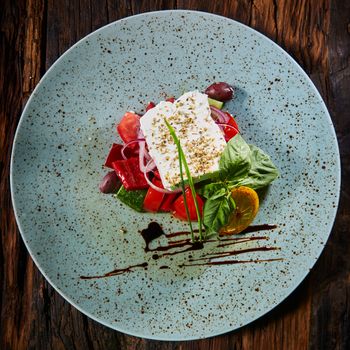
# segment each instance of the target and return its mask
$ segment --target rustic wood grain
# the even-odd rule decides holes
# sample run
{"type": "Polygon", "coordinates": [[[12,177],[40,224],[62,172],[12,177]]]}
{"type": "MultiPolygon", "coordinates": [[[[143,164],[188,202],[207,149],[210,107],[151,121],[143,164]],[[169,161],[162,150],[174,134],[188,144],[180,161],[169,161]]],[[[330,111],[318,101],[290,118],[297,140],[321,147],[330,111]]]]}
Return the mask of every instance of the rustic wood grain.
{"type": "Polygon", "coordinates": [[[23,30],[25,13],[26,9],[24,5],[12,8],[6,3],[0,14],[1,18],[0,57],[0,90],[1,94],[0,113],[0,130],[1,140],[0,153],[1,175],[0,195],[1,219],[1,237],[2,247],[0,255],[1,270],[0,274],[1,280],[1,342],[4,348],[9,348],[9,344],[17,346],[20,330],[20,306],[22,302],[21,296],[18,292],[18,286],[25,283],[26,262],[24,261],[27,257],[20,238],[18,234],[14,217],[10,210],[11,206],[9,192],[9,169],[10,147],[22,106],[22,87],[21,83],[22,65],[21,59],[24,34],[23,30]]]}
{"type": "Polygon", "coordinates": [[[329,48],[329,70],[326,75],[329,80],[326,90],[328,106],[336,129],[342,163],[342,187],[338,213],[331,236],[323,253],[312,274],[310,283],[316,287],[313,291],[311,327],[310,332],[310,349],[350,349],[350,262],[349,258],[350,248],[350,131],[350,67],[349,63],[350,57],[350,32],[349,28],[350,16],[350,1],[334,1],[331,7],[331,22],[335,24],[330,27],[328,44],[329,48]]]}
{"type": "Polygon", "coordinates": [[[350,170],[350,70],[349,66],[350,46],[350,2],[340,0],[230,0],[226,1],[192,0],[121,1],[105,0],[5,0],[0,3],[0,159],[1,184],[0,188],[1,224],[0,275],[0,349],[157,349],[161,350],[180,349],[262,349],[350,349],[350,263],[348,258],[350,249],[350,192],[349,188],[350,170]],[[9,164],[12,141],[22,108],[42,75],[65,50],[90,32],[114,20],[142,12],[178,8],[206,11],[222,15],[249,25],[265,34],[287,50],[303,67],[315,83],[329,107],[336,128],[342,159],[342,193],[338,215],[331,237],[321,258],[306,279],[289,298],[266,316],[242,329],[221,336],[203,340],[187,342],[158,342],[131,337],[104,327],[83,315],[59,296],[45,280],[34,265],[25,248],[18,231],[11,206],[9,186],[9,164]]]}

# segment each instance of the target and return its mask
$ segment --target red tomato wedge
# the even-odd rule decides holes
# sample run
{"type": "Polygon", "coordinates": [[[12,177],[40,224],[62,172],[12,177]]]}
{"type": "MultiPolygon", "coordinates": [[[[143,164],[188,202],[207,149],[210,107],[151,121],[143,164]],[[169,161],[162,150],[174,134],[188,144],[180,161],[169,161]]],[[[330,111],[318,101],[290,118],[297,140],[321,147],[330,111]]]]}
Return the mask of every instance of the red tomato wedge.
{"type": "Polygon", "coordinates": [[[170,97],[165,100],[168,102],[174,103],[175,99],[175,97],[170,97]]]}
{"type": "Polygon", "coordinates": [[[239,132],[238,124],[236,122],[234,118],[230,113],[226,112],[225,113],[229,118],[227,124],[231,125],[233,127],[226,126],[224,129],[224,134],[226,142],[227,142],[239,132]]]}
{"type": "MultiPolygon", "coordinates": [[[[151,212],[158,212],[160,208],[164,198],[167,194],[158,191],[150,187],[149,188],[146,195],[144,200],[143,207],[146,211],[151,212]]],[[[155,178],[153,178],[152,183],[158,187],[163,188],[162,182],[159,180],[155,178]]]]}
{"type": "MultiPolygon", "coordinates": [[[[181,220],[183,220],[187,221],[186,208],[185,209],[184,198],[182,194],[178,199],[176,199],[173,205],[173,216],[181,220]]],[[[194,202],[192,194],[190,188],[186,188],[185,193],[186,199],[189,211],[190,219],[192,221],[197,221],[197,216],[194,202]]],[[[199,210],[201,217],[203,214],[203,206],[204,204],[202,199],[199,195],[195,195],[198,203],[199,210]]]]}
{"type": "Polygon", "coordinates": [[[133,157],[126,160],[119,160],[112,163],[113,168],[121,181],[126,190],[134,190],[145,189],[149,187],[148,183],[145,179],[144,174],[140,171],[139,164],[139,158],[133,157]]]}
{"type": "Polygon", "coordinates": [[[173,210],[173,204],[174,200],[178,197],[178,193],[174,193],[176,194],[166,194],[160,208],[160,212],[161,211],[169,212],[173,210]]]}
{"type": "MultiPolygon", "coordinates": [[[[135,113],[131,112],[126,112],[120,122],[117,126],[117,130],[120,136],[125,143],[132,141],[137,139],[140,127],[140,116],[135,113]]],[[[134,145],[130,145],[131,149],[132,148],[137,146],[136,142],[134,145]]]]}

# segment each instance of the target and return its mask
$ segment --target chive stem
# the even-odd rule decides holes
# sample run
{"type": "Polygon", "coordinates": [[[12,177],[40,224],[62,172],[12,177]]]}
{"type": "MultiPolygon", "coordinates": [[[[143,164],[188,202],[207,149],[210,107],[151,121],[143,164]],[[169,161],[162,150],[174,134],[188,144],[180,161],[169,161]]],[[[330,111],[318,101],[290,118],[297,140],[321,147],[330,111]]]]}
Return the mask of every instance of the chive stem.
{"type": "Polygon", "coordinates": [[[180,170],[181,183],[187,217],[190,225],[192,241],[194,242],[194,237],[192,225],[190,218],[185,192],[185,186],[183,176],[182,164],[183,164],[186,172],[188,183],[190,188],[194,203],[197,216],[198,223],[199,229],[199,238],[201,242],[203,240],[202,225],[202,220],[199,209],[198,202],[196,196],[196,191],[195,191],[193,179],[190,172],[180,141],[177,136],[174,129],[164,117],[164,120],[174,141],[176,145],[178,150],[180,170]]]}
{"type": "Polygon", "coordinates": [[[196,211],[198,224],[199,228],[199,238],[201,242],[203,240],[202,227],[202,220],[199,209],[198,202],[196,196],[196,192],[194,186],[193,179],[190,173],[188,165],[182,149],[181,147],[181,151],[182,159],[184,163],[187,177],[190,189],[191,189],[192,196],[193,198],[196,211]]]}
{"type": "Polygon", "coordinates": [[[185,191],[185,184],[183,176],[182,161],[182,157],[180,152],[179,154],[179,165],[181,181],[182,192],[183,194],[185,208],[186,214],[190,228],[191,236],[192,243],[193,242],[195,241],[195,238],[192,223],[190,217],[190,215],[187,201],[185,191]]]}

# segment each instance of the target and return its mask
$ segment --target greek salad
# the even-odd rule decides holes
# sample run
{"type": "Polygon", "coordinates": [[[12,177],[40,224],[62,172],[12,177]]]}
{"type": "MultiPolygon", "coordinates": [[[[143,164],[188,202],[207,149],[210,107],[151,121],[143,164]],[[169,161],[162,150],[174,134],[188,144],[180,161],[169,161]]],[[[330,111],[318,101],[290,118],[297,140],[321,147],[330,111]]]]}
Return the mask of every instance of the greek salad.
{"type": "Polygon", "coordinates": [[[243,138],[234,116],[224,109],[224,103],[234,97],[234,88],[225,82],[211,84],[203,93],[197,90],[187,92],[176,99],[172,97],[158,103],[149,102],[143,115],[130,111],[126,112],[116,128],[123,143],[114,143],[109,152],[104,165],[111,169],[102,180],[99,187],[102,193],[113,193],[116,198],[138,212],[168,212],[176,218],[188,221],[193,241],[203,241],[214,234],[224,235],[240,233],[250,225],[258,212],[259,200],[256,190],[269,185],[278,175],[278,171],[268,155],[258,147],[247,143],[243,138]],[[199,224],[194,231],[193,220],[199,224]]]}

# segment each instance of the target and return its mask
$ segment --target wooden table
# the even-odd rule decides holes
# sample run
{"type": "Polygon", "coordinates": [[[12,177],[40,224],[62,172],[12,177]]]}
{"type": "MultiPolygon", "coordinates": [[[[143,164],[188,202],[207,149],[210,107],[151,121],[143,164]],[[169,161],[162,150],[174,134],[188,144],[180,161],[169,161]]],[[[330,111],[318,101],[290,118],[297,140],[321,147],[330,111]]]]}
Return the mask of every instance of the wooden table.
{"type": "Polygon", "coordinates": [[[350,156],[350,68],[349,64],[350,44],[350,0],[241,0],[219,1],[200,0],[196,1],[170,0],[145,1],[79,0],[1,0],[0,5],[0,78],[1,192],[0,309],[0,349],[220,349],[350,349],[350,156]],[[337,217],[331,236],[321,257],[307,278],[288,299],[271,312],[257,321],[239,330],[210,339],[187,342],[161,342],[135,338],[107,328],[89,319],[74,308],[53,290],[36,268],[26,250],[17,228],[11,205],[9,185],[9,165],[11,148],[15,131],[24,105],[40,78],[61,54],[81,38],[98,28],[115,20],[142,12],[172,8],[191,9],[217,13],[239,21],[257,29],[287,50],[303,67],[316,85],[328,106],[337,132],[342,160],[342,193],[337,217]]]}

